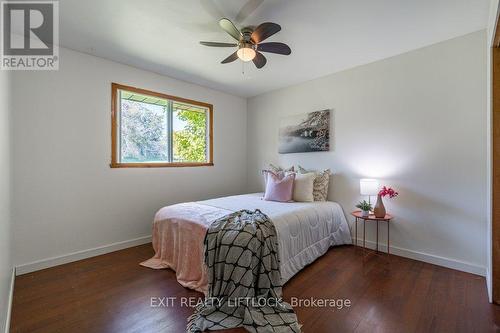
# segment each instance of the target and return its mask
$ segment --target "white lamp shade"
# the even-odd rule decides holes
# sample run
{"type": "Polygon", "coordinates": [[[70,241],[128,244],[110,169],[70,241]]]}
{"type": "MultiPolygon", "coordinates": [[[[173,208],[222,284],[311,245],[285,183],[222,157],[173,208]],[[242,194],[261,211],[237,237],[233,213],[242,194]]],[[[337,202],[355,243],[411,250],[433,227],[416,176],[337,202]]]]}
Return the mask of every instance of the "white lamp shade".
{"type": "Polygon", "coordinates": [[[378,195],[379,189],[379,184],[378,180],[374,179],[360,179],[360,194],[363,195],[378,195]]]}

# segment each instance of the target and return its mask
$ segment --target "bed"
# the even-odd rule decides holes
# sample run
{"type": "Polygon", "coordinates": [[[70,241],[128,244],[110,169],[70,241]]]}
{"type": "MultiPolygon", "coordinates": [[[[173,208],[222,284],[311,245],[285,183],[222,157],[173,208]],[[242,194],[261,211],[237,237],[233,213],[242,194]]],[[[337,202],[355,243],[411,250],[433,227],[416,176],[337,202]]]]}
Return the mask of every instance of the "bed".
{"type": "Polygon", "coordinates": [[[171,268],[175,271],[178,282],[185,287],[207,293],[207,281],[206,268],[204,263],[203,242],[208,227],[215,220],[236,211],[244,209],[253,210],[258,209],[270,217],[274,224],[278,235],[281,267],[282,283],[285,283],[303,268],[324,254],[331,246],[348,244],[352,242],[349,228],[343,211],[339,204],[330,201],[322,202],[297,202],[285,203],[262,200],[262,193],[240,195],[224,197],[202,201],[177,204],[162,208],[156,213],[153,224],[153,247],[155,251],[154,257],[140,264],[155,269],[171,268]]]}

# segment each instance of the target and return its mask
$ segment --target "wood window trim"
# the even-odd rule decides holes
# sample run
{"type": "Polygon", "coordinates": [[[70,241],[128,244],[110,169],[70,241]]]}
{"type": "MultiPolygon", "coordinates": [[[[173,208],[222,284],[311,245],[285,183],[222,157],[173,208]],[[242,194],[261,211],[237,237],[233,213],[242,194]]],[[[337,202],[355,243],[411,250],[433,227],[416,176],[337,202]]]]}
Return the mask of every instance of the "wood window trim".
{"type": "Polygon", "coordinates": [[[112,83],[111,86],[111,158],[110,168],[147,168],[170,167],[193,167],[214,166],[213,157],[213,105],[211,104],[188,99],[129,86],[116,83],[112,83]],[[176,162],[154,163],[121,163],[118,158],[119,154],[118,153],[117,141],[118,129],[117,127],[118,123],[117,96],[118,90],[123,90],[170,100],[183,103],[191,104],[197,106],[203,107],[208,109],[208,132],[208,145],[209,151],[208,162],[176,162]]]}

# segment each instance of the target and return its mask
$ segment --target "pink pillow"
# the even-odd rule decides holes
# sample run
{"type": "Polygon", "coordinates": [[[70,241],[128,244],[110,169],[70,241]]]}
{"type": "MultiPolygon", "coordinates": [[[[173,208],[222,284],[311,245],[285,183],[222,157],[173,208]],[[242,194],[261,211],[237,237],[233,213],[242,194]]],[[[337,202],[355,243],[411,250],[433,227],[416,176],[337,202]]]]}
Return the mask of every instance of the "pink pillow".
{"type": "Polygon", "coordinates": [[[269,164],[269,168],[267,169],[262,170],[262,173],[264,177],[264,184],[267,184],[267,174],[268,172],[272,172],[279,175],[280,179],[284,177],[285,173],[290,172],[295,172],[294,167],[295,166],[292,166],[286,169],[284,169],[280,167],[278,167],[272,164],[269,164]]]}
{"type": "Polygon", "coordinates": [[[270,201],[287,202],[292,201],[293,191],[293,186],[295,177],[295,173],[289,173],[284,176],[267,171],[267,180],[265,193],[264,200],[270,201]]]}

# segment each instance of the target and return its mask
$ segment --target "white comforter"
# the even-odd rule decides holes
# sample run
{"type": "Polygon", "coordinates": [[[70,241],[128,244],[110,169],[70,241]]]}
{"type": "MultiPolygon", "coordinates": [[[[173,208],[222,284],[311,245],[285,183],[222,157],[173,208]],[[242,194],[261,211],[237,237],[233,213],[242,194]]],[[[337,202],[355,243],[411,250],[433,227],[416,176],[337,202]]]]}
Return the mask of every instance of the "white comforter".
{"type": "Polygon", "coordinates": [[[276,228],[278,234],[280,254],[282,279],[286,282],[303,268],[325,253],[333,245],[351,244],[352,242],[349,228],[343,211],[339,204],[332,202],[314,202],[306,203],[300,202],[284,203],[262,200],[262,193],[257,193],[226,197],[196,202],[199,204],[234,211],[245,209],[252,210],[259,209],[271,218],[276,228]]]}

